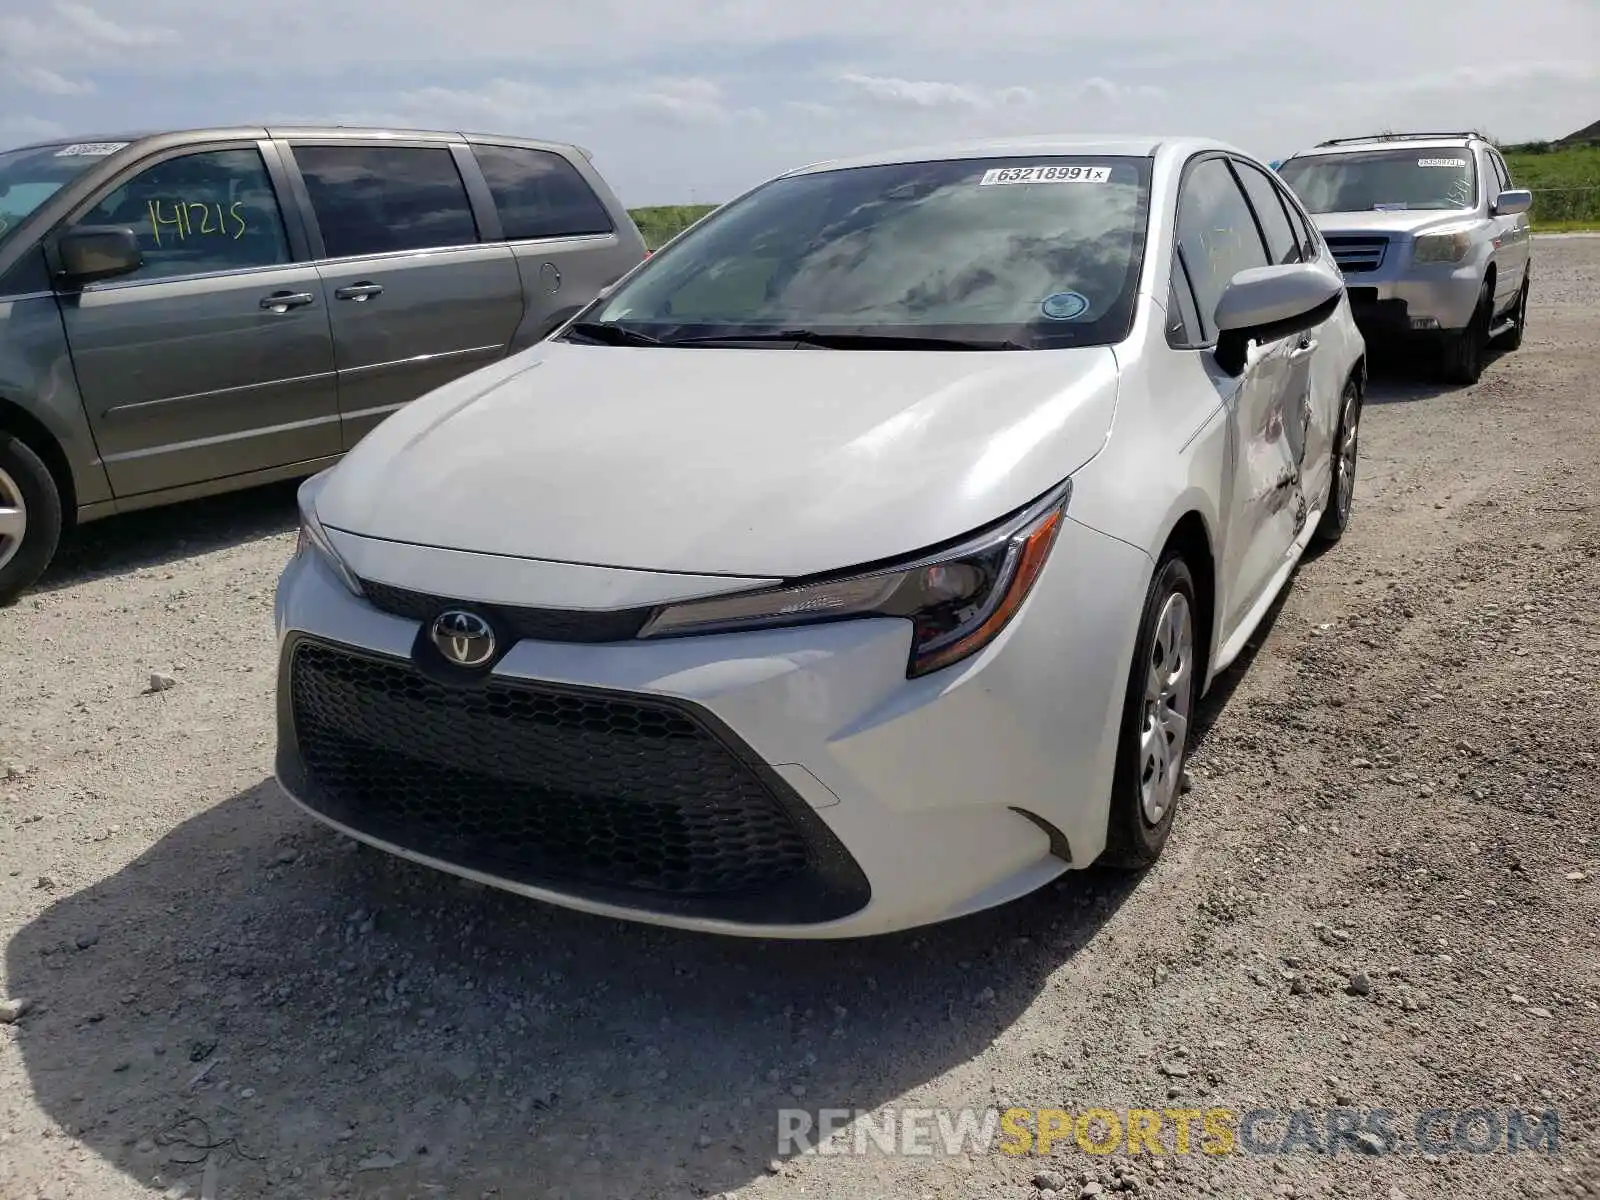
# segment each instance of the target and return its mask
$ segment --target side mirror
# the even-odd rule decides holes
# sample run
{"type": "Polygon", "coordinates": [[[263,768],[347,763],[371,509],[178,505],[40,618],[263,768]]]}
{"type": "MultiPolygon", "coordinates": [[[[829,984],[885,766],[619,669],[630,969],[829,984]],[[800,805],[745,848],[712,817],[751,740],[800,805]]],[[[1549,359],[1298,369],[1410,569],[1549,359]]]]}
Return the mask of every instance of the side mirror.
{"type": "Polygon", "coordinates": [[[1532,191],[1525,189],[1502,190],[1491,207],[1491,213],[1495,216],[1511,216],[1529,212],[1533,203],[1532,191]]]}
{"type": "Polygon", "coordinates": [[[1219,299],[1214,319],[1219,333],[1215,356],[1220,366],[1232,376],[1244,371],[1250,341],[1269,342],[1315,327],[1334,313],[1344,294],[1343,282],[1306,263],[1245,269],[1234,276],[1219,299]]]}
{"type": "Polygon", "coordinates": [[[143,265],[143,256],[134,231],[128,227],[82,226],[68,230],[57,241],[62,277],[70,284],[81,285],[130,273],[143,265]]]}

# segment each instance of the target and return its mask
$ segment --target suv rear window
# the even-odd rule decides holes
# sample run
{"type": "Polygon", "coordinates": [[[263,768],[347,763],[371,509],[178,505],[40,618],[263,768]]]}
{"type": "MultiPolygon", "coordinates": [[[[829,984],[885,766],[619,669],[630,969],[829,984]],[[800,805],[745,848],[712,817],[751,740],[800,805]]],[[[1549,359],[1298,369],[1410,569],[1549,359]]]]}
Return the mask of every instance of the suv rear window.
{"type": "Polygon", "coordinates": [[[478,144],[473,150],[484,174],[502,222],[505,238],[515,240],[613,233],[614,225],[605,207],[574,166],[559,154],[523,147],[478,144]]]}

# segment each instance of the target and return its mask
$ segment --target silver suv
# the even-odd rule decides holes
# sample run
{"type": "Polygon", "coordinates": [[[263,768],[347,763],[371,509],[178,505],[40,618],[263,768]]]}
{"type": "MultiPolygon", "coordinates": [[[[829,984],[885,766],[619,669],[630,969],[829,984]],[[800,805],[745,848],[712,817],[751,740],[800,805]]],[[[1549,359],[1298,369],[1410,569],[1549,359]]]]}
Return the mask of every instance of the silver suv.
{"type": "Polygon", "coordinates": [[[1515,188],[1502,155],[1482,134],[1466,132],[1391,134],[1329,140],[1283,161],[1277,169],[1311,213],[1346,279],[1352,309],[1364,334],[1371,340],[1400,336],[1431,339],[1441,351],[1443,377],[1453,383],[1473,383],[1480,377],[1490,339],[1503,338],[1509,350],[1521,345],[1525,323],[1531,270],[1530,191],[1515,188]]]}
{"type": "Polygon", "coordinates": [[[540,340],[646,257],[641,234],[582,149],[568,144],[442,132],[332,128],[230,128],[52,141],[0,153],[0,604],[16,596],[43,572],[65,527],[109,514],[321,471],[395,409],[449,381],[540,340]]]}

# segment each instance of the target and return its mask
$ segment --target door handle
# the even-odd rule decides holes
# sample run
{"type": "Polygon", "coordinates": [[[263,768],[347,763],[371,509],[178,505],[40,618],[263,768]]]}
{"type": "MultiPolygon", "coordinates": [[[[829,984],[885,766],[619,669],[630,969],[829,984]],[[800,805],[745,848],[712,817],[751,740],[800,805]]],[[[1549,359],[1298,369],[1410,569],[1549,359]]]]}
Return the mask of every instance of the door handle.
{"type": "Polygon", "coordinates": [[[259,306],[265,310],[280,314],[285,313],[292,309],[314,304],[314,296],[307,292],[278,291],[262,298],[259,306]]]}
{"type": "Polygon", "coordinates": [[[364,302],[371,297],[381,294],[383,290],[382,285],[367,282],[363,282],[338,288],[334,294],[337,299],[364,302]]]}

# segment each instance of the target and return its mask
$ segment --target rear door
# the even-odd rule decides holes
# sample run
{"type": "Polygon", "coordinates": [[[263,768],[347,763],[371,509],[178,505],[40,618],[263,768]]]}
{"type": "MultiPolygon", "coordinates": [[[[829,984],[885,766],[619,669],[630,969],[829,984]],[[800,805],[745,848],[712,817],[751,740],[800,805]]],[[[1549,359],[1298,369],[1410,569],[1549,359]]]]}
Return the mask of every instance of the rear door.
{"type": "Polygon", "coordinates": [[[526,309],[513,348],[518,350],[543,338],[645,257],[645,247],[635,228],[617,222],[598,192],[604,181],[585,177],[593,172],[553,149],[475,141],[472,149],[496,208],[502,234],[517,259],[526,309]]]}
{"type": "Polygon", "coordinates": [[[145,263],[133,273],[59,294],[60,308],[85,409],[114,494],[119,498],[315,461],[340,452],[332,337],[317,270],[308,260],[293,208],[279,203],[285,179],[271,142],[238,141],[185,147],[135,165],[68,218],[67,224],[128,226],[137,233],[145,263]]]}
{"type": "Polygon", "coordinates": [[[310,233],[333,330],[343,444],[349,449],[391,412],[425,393],[505,355],[523,314],[522,288],[515,259],[492,225],[497,222],[466,143],[292,139],[287,144],[313,218],[310,233]]]}

